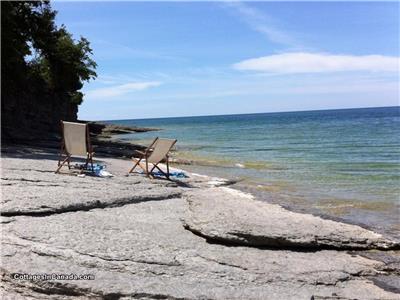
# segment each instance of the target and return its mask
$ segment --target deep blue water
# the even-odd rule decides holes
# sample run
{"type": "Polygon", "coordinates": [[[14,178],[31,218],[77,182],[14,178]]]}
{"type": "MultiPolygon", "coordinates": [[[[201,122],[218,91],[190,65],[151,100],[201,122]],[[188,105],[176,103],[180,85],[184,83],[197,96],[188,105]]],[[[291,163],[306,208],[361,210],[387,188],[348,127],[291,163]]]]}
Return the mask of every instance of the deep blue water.
{"type": "Polygon", "coordinates": [[[237,178],[261,191],[276,195],[280,202],[285,201],[298,206],[307,205],[321,209],[324,213],[350,217],[356,209],[359,216],[366,212],[370,214],[368,218],[378,218],[377,222],[381,223],[380,217],[388,219],[390,224],[398,222],[398,206],[400,191],[400,107],[374,108],[277,113],[192,117],[110,121],[119,124],[161,128],[161,131],[125,135],[120,138],[147,144],[156,136],[174,138],[178,139],[177,148],[179,156],[196,161],[201,171],[228,177],[237,178]]]}

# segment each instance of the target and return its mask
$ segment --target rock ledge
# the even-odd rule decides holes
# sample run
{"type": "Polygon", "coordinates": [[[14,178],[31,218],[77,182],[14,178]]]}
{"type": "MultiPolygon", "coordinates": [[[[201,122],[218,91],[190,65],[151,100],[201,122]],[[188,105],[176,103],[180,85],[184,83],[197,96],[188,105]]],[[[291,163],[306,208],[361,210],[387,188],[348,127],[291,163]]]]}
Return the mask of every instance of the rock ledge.
{"type": "Polygon", "coordinates": [[[183,219],[183,225],[187,229],[210,240],[221,243],[260,247],[298,248],[319,249],[377,249],[386,250],[399,248],[399,243],[386,239],[381,235],[358,226],[327,220],[308,214],[302,214],[289,211],[278,205],[274,205],[254,200],[252,196],[229,188],[219,187],[188,193],[185,196],[188,207],[187,213],[183,219]]]}

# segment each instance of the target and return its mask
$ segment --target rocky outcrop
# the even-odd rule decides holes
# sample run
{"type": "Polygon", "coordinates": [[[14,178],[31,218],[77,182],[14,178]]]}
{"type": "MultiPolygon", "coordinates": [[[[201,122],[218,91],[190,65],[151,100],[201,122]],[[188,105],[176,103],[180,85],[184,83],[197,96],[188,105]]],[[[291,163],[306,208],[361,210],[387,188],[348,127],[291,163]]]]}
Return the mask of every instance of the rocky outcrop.
{"type": "Polygon", "coordinates": [[[127,126],[117,125],[109,123],[97,122],[83,121],[79,121],[82,122],[87,123],[89,124],[90,132],[95,135],[102,137],[110,137],[113,135],[123,134],[127,134],[137,132],[139,132],[156,131],[160,129],[152,128],[141,127],[131,126],[127,126]]]}
{"type": "MultiPolygon", "coordinates": [[[[1,282],[2,299],[313,299],[393,299],[399,299],[398,295],[373,284],[373,280],[379,276],[393,276],[397,273],[378,260],[339,250],[303,251],[282,248],[268,249],[237,245],[233,246],[226,240],[212,243],[182,227],[182,219],[189,220],[187,216],[195,216],[193,208],[182,195],[188,194],[193,201],[198,193],[207,201],[212,196],[221,199],[221,206],[215,203],[208,212],[210,216],[224,220],[234,229],[243,219],[235,220],[237,214],[223,197],[252,202],[256,200],[244,198],[223,187],[213,188],[208,186],[222,184],[197,175],[176,183],[163,180],[150,180],[138,174],[125,177],[131,162],[114,159],[104,159],[108,170],[116,176],[108,179],[53,174],[57,157],[51,153],[37,153],[35,159],[23,157],[2,158],[3,210],[13,216],[2,216],[2,249],[1,282]],[[15,274],[34,274],[95,275],[93,280],[18,280],[15,274]],[[88,203],[95,203],[96,199],[104,204],[87,209],[88,203]],[[142,199],[116,204],[119,200],[129,198],[142,199]],[[72,211],[66,210],[71,204],[76,208],[72,211]],[[226,214],[221,208],[224,202],[226,206],[226,214]]],[[[258,216],[245,205],[240,211],[249,217],[249,224],[253,225],[258,216]]]]}
{"type": "Polygon", "coordinates": [[[189,209],[184,219],[184,227],[210,240],[227,243],[260,247],[297,248],[319,249],[324,248],[349,249],[390,249],[399,248],[399,243],[383,238],[381,235],[357,226],[323,219],[315,216],[288,211],[280,206],[253,200],[252,196],[227,188],[210,188],[185,194],[189,209]]]}

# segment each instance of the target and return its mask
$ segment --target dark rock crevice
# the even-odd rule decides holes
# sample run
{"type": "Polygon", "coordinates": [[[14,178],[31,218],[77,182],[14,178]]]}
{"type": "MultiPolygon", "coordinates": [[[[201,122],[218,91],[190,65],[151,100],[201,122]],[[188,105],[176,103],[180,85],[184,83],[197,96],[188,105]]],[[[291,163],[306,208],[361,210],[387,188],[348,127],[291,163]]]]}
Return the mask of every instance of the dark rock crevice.
{"type": "Polygon", "coordinates": [[[57,207],[45,209],[38,211],[30,210],[32,211],[4,211],[0,213],[1,216],[8,217],[24,216],[39,217],[46,217],[52,215],[74,212],[85,211],[89,211],[95,209],[101,209],[117,207],[149,201],[159,201],[182,197],[181,196],[181,192],[175,192],[167,195],[158,195],[142,197],[140,196],[125,197],[117,199],[113,201],[95,201],[84,203],[75,203],[68,205],[57,207]]]}
{"type": "MultiPolygon", "coordinates": [[[[183,228],[204,239],[211,244],[217,244],[229,247],[249,247],[264,250],[274,250],[278,251],[282,250],[286,250],[298,252],[315,252],[325,250],[348,251],[365,250],[365,247],[348,247],[342,246],[340,247],[332,245],[322,245],[317,243],[309,244],[304,244],[288,242],[288,241],[281,237],[276,237],[274,238],[262,236],[256,236],[234,233],[239,237],[244,238],[242,242],[240,239],[226,239],[216,235],[214,236],[205,234],[193,227],[183,221],[183,228]]],[[[391,248],[373,248],[384,251],[400,250],[400,245],[395,245],[391,248]]]]}
{"type": "MultiPolygon", "coordinates": [[[[246,236],[248,237],[242,240],[236,239],[226,239],[222,237],[216,236],[206,235],[187,224],[183,222],[183,227],[187,230],[200,237],[204,239],[211,244],[217,244],[229,247],[249,247],[258,249],[263,250],[274,250],[278,251],[283,250],[288,250],[298,252],[315,252],[325,250],[334,250],[341,251],[358,250],[358,248],[350,247],[349,248],[343,247],[338,247],[326,245],[312,244],[300,244],[288,242],[280,236],[275,238],[260,236],[261,237],[240,234],[237,236],[242,238],[246,236]],[[269,246],[265,245],[267,240],[268,245],[269,246]],[[258,239],[262,242],[257,242],[258,239]]],[[[359,250],[364,250],[364,248],[360,247],[359,250]]]]}
{"type": "Polygon", "coordinates": [[[77,251],[71,250],[73,251],[79,255],[92,257],[93,258],[110,262],[130,262],[142,264],[146,264],[163,266],[172,267],[176,267],[181,265],[178,261],[174,260],[176,261],[169,263],[159,261],[151,260],[140,259],[136,260],[136,259],[116,258],[112,258],[103,256],[96,254],[96,255],[88,253],[84,253],[77,251]]]}
{"type": "MultiPolygon", "coordinates": [[[[363,250],[367,248],[363,245],[367,245],[367,240],[365,240],[363,244],[361,241],[359,246],[355,245],[349,245],[347,246],[345,241],[325,238],[326,239],[316,237],[314,242],[300,243],[293,242],[283,237],[278,236],[272,237],[264,236],[260,236],[238,232],[228,232],[228,234],[238,237],[237,245],[248,246],[255,246],[260,245],[259,249],[264,247],[262,245],[268,244],[270,249],[283,249],[290,250],[294,249],[298,251],[332,250],[343,251],[352,250],[350,251],[363,250]]],[[[400,244],[394,244],[389,247],[385,247],[377,245],[371,245],[371,248],[381,250],[387,251],[400,249],[400,244]]]]}
{"type": "Polygon", "coordinates": [[[208,261],[213,262],[220,265],[230,267],[241,269],[241,270],[246,271],[249,269],[244,267],[243,267],[239,265],[232,264],[220,261],[207,257],[201,255],[197,255],[197,257],[201,257],[200,258],[208,261]]]}

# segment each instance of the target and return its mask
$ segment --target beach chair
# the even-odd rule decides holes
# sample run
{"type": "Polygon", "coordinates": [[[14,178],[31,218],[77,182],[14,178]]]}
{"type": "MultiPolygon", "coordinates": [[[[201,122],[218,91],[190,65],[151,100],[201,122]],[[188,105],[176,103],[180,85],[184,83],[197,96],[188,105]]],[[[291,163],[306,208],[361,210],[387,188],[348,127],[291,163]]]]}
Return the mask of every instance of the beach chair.
{"type": "Polygon", "coordinates": [[[70,162],[71,156],[83,156],[87,158],[84,167],[86,170],[90,162],[91,166],[91,170],[93,173],[93,157],[94,153],[90,142],[89,129],[88,124],[61,121],[62,135],[61,149],[58,163],[58,167],[56,171],[57,174],[66,162],[70,170],[70,162]],[[63,159],[63,155],[66,155],[65,159],[63,159]]]}
{"type": "Polygon", "coordinates": [[[158,169],[159,172],[165,176],[168,180],[170,179],[169,166],[169,156],[168,154],[177,141],[178,140],[156,138],[151,144],[144,152],[136,151],[140,153],[140,157],[136,158],[132,157],[133,162],[134,160],[134,165],[128,173],[132,173],[134,169],[138,166],[143,169],[146,175],[151,178],[154,178],[154,175],[152,173],[154,169],[158,169]],[[157,165],[162,162],[165,162],[167,170],[166,173],[157,165]],[[142,166],[141,161],[145,159],[145,166],[142,166]],[[153,165],[149,168],[149,164],[153,165]]]}

